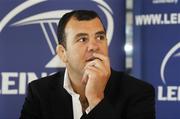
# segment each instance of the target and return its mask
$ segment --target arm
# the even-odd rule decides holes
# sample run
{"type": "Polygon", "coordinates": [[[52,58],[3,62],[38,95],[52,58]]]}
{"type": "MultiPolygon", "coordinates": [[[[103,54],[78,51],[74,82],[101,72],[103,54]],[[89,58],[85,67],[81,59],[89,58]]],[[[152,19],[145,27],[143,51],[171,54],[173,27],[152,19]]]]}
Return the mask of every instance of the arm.
{"type": "Polygon", "coordinates": [[[80,118],[83,119],[117,119],[117,114],[115,114],[115,112],[111,104],[104,98],[100,103],[93,108],[94,109],[90,111],[88,115],[84,115],[80,118]]]}
{"type": "MultiPolygon", "coordinates": [[[[108,101],[107,97],[106,97],[87,115],[82,115],[84,116],[80,119],[94,119],[98,118],[109,119],[155,119],[155,91],[153,87],[152,86],[141,81],[137,81],[137,79],[133,79],[133,80],[129,82],[129,80],[126,84],[130,83],[130,86],[126,87],[125,85],[122,85],[126,88],[122,88],[119,90],[125,90],[123,91],[126,95],[127,96],[123,96],[121,99],[116,98],[119,96],[116,97],[112,96],[108,97],[113,101],[113,103],[108,101]],[[120,105],[119,106],[119,107],[116,106],[120,105]],[[131,86],[131,90],[130,88],[131,86]]],[[[110,93],[115,92],[117,93],[114,95],[118,95],[118,93],[114,90],[110,93]]],[[[120,95],[120,93],[123,93],[118,91],[120,95]]]]}
{"type": "Polygon", "coordinates": [[[85,82],[86,85],[85,94],[89,104],[89,106],[91,110],[88,114],[84,114],[81,118],[82,119],[111,119],[115,117],[114,111],[112,106],[104,96],[104,92],[107,82],[109,79],[111,72],[109,59],[108,57],[101,54],[94,53],[93,55],[98,59],[96,59],[88,63],[85,68],[85,72],[82,81],[85,82]]]}
{"type": "Polygon", "coordinates": [[[105,88],[110,76],[111,72],[109,58],[107,56],[100,54],[94,53],[93,56],[97,59],[95,59],[87,64],[84,69],[85,69],[84,74],[82,79],[82,83],[83,81],[85,85],[85,95],[88,101],[90,109],[92,109],[101,102],[104,98],[104,92],[105,88]]]}

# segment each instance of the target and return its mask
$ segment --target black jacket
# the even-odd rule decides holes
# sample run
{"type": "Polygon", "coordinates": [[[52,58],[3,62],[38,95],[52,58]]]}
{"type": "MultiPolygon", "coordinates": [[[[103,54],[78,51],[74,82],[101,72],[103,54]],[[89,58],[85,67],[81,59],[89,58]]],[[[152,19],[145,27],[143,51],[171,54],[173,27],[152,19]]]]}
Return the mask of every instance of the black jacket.
{"type": "MultiPolygon", "coordinates": [[[[154,89],[151,85],[144,82],[136,79],[122,72],[111,71],[111,75],[106,87],[105,92],[105,96],[103,100],[87,115],[83,115],[80,119],[155,119],[155,93],[154,89]]],[[[73,115],[72,98],[63,87],[64,76],[64,72],[59,72],[54,75],[39,79],[34,81],[29,84],[27,96],[24,103],[21,113],[20,119],[73,119],[73,115]]]]}

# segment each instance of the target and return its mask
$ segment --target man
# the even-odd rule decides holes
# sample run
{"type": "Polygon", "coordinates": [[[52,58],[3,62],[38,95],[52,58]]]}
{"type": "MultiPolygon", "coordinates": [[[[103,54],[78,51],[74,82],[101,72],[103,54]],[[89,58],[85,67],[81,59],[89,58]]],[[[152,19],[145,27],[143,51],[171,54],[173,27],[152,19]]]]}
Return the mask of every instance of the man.
{"type": "Polygon", "coordinates": [[[64,15],[61,19],[58,26],[58,34],[59,44],[57,47],[57,54],[67,66],[65,72],[60,72],[50,76],[34,81],[29,84],[28,92],[21,114],[21,119],[42,119],[46,118],[55,119],[125,119],[155,119],[155,113],[154,88],[150,85],[142,81],[133,78],[122,72],[113,71],[110,67],[110,63],[108,53],[108,48],[105,28],[102,23],[98,15],[94,11],[81,10],[73,11],[64,15]]]}

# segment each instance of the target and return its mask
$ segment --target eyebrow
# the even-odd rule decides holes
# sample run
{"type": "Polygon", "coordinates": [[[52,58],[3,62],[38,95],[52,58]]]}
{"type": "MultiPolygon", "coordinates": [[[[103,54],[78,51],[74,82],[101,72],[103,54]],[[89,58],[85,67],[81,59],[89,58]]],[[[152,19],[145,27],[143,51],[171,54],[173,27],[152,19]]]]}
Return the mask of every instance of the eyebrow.
{"type": "Polygon", "coordinates": [[[97,34],[95,35],[106,35],[106,32],[104,31],[100,31],[95,33],[97,34]]]}
{"type": "Polygon", "coordinates": [[[78,33],[75,37],[77,38],[83,36],[88,36],[88,34],[86,33],[78,33]]]}
{"type": "MultiPolygon", "coordinates": [[[[88,34],[86,33],[79,33],[74,37],[76,38],[84,36],[88,36],[88,34]]],[[[105,31],[99,31],[94,34],[96,35],[106,35],[105,31]]]]}

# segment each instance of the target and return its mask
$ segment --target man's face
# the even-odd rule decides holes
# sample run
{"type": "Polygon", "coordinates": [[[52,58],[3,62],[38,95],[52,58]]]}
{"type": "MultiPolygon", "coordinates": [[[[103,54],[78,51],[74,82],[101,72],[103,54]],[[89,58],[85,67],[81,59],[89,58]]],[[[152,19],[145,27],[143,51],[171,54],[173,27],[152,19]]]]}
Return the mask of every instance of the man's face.
{"type": "Polygon", "coordinates": [[[66,45],[65,56],[67,60],[65,63],[66,63],[66,66],[70,72],[74,72],[77,74],[83,75],[84,69],[87,63],[95,59],[95,57],[93,57],[93,53],[97,53],[102,54],[106,56],[108,56],[108,51],[107,40],[105,31],[101,22],[98,18],[93,18],[95,19],[89,20],[79,21],[74,18],[71,18],[69,22],[67,24],[65,29],[66,39],[66,45]]]}

